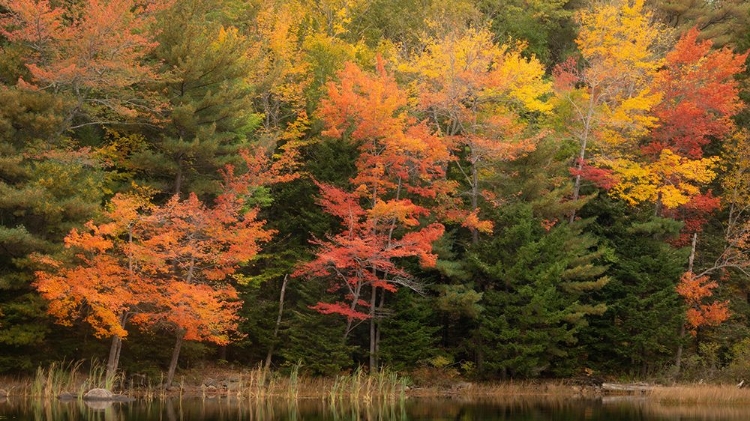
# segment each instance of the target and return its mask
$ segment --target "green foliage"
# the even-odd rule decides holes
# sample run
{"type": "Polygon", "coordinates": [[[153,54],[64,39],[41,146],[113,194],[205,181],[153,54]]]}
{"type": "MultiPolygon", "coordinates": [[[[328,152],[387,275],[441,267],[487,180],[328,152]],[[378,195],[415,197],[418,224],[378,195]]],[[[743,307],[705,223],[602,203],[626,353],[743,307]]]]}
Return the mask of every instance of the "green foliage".
{"type": "Polygon", "coordinates": [[[674,289],[686,267],[688,254],[686,250],[676,249],[665,241],[676,237],[682,225],[674,220],[656,217],[649,212],[634,213],[623,204],[602,198],[591,203],[584,211],[598,216],[594,229],[614,251],[615,258],[609,272],[611,280],[595,297],[607,303],[608,309],[602,316],[592,318],[584,340],[591,365],[604,372],[623,372],[635,376],[646,376],[662,370],[674,358],[684,311],[682,302],[674,289]]]}
{"type": "Polygon", "coordinates": [[[477,247],[471,257],[487,286],[482,302],[484,308],[478,329],[473,333],[477,349],[481,354],[481,362],[477,368],[485,376],[535,377],[543,374],[570,375],[578,365],[581,352],[578,342],[579,332],[585,327],[590,316],[602,314],[607,306],[591,298],[591,294],[605,286],[609,280],[603,274],[608,268],[604,265],[608,250],[597,245],[597,238],[583,232],[587,223],[563,224],[546,231],[533,216],[528,205],[506,206],[498,217],[503,223],[503,233],[477,247]]]}
{"type": "Polygon", "coordinates": [[[281,333],[282,345],[278,350],[278,355],[284,360],[282,364],[287,366],[299,363],[311,374],[332,376],[342,371],[353,367],[352,355],[356,347],[345,344],[343,338],[345,327],[345,321],[340,318],[334,318],[316,312],[309,308],[319,299],[326,287],[316,281],[306,281],[302,286],[296,289],[299,298],[290,297],[290,301],[295,304],[289,305],[285,323],[285,329],[281,333]]]}
{"type": "Polygon", "coordinates": [[[104,175],[91,150],[79,148],[74,140],[60,136],[65,126],[66,101],[45,92],[14,89],[1,86],[0,91],[0,344],[9,363],[0,364],[0,370],[33,368],[33,361],[46,356],[41,348],[51,328],[45,313],[44,303],[33,291],[32,285],[34,266],[29,258],[33,252],[54,253],[62,249],[62,240],[70,229],[93,217],[99,209],[103,191],[104,175]]]}
{"type": "Polygon", "coordinates": [[[727,370],[728,374],[734,379],[732,380],[750,378],[750,338],[746,338],[732,345],[730,356],[730,361],[727,370]]]}
{"type": "Polygon", "coordinates": [[[218,170],[228,163],[237,163],[236,151],[239,147],[248,146],[248,137],[260,123],[260,117],[252,111],[252,87],[246,79],[251,65],[247,52],[251,45],[247,37],[231,26],[224,26],[225,16],[218,12],[224,4],[199,0],[191,0],[176,3],[161,15],[157,48],[154,59],[162,63],[163,79],[156,90],[164,97],[163,125],[158,132],[148,133],[149,147],[134,152],[131,157],[131,165],[138,170],[141,180],[168,194],[178,192],[215,193],[219,183],[218,170]]]}
{"type": "Polygon", "coordinates": [[[431,358],[436,352],[436,334],[438,327],[434,326],[435,315],[431,301],[424,297],[418,296],[406,289],[402,289],[395,295],[393,303],[389,304],[390,315],[382,321],[380,329],[382,337],[379,347],[380,348],[379,357],[383,364],[397,371],[406,371],[431,358]]]}
{"type": "Polygon", "coordinates": [[[574,40],[576,35],[573,24],[574,8],[578,0],[507,0],[502,2],[487,0],[480,0],[479,7],[492,20],[493,30],[501,40],[508,39],[529,43],[528,52],[532,53],[548,64],[562,61],[568,55],[574,51],[574,40]]]}

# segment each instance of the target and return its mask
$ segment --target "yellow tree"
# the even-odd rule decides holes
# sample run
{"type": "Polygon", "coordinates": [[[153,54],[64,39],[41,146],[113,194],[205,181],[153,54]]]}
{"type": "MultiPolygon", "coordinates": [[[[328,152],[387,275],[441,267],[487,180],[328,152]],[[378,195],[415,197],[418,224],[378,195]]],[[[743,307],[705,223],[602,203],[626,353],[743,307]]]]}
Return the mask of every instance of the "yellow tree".
{"type": "Polygon", "coordinates": [[[562,64],[555,69],[556,89],[567,133],[579,143],[579,151],[572,172],[575,178],[572,200],[579,200],[582,178],[606,178],[607,172],[598,171],[586,162],[592,160],[595,166],[605,167],[633,147],[636,140],[647,133],[657,122],[651,111],[660,100],[660,95],[651,89],[656,73],[662,62],[658,49],[662,34],[658,26],[654,25],[650,13],[644,10],[643,0],[617,0],[612,2],[598,3],[592,9],[581,12],[579,18],[581,27],[577,41],[582,60],[580,71],[578,64],[571,61],[562,64]]]}
{"type": "Polygon", "coordinates": [[[520,113],[546,113],[552,108],[543,98],[551,91],[551,84],[543,80],[544,68],[536,58],[527,59],[522,54],[524,45],[497,45],[489,30],[471,28],[463,32],[454,32],[442,38],[427,39],[425,50],[401,66],[401,70],[413,78],[413,88],[418,94],[419,105],[437,132],[446,137],[454,144],[458,156],[464,157],[455,162],[468,188],[470,211],[462,215],[462,221],[472,232],[474,243],[478,241],[479,230],[491,230],[491,223],[480,221],[478,215],[480,197],[492,197],[491,192],[482,188],[488,171],[496,162],[512,160],[534,149],[539,136],[529,132],[527,122],[521,118],[520,113]]]}

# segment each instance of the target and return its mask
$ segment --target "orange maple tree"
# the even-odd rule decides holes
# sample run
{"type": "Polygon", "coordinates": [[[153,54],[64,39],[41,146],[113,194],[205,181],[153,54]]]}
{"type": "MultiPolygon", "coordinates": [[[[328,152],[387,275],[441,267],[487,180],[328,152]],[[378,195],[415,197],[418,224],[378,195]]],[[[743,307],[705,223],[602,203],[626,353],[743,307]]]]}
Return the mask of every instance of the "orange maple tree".
{"type": "Polygon", "coordinates": [[[158,290],[152,311],[141,313],[138,321],[151,325],[165,326],[175,331],[177,340],[166,380],[168,385],[172,381],[183,340],[208,341],[219,344],[228,344],[232,333],[236,331],[238,320],[237,312],[241,306],[236,290],[226,280],[245,262],[257,255],[261,243],[269,240],[273,232],[263,229],[263,222],[257,220],[257,209],[245,210],[245,202],[241,194],[229,187],[218,197],[213,207],[208,207],[199,200],[195,194],[191,194],[183,201],[176,194],[165,204],[154,209],[143,224],[142,261],[148,263],[145,270],[156,282],[158,290]]]}
{"type": "Polygon", "coordinates": [[[37,260],[46,268],[36,272],[36,288],[49,303],[48,312],[61,324],[70,326],[74,320],[82,319],[92,327],[97,337],[112,337],[112,343],[107,364],[107,376],[111,378],[117,369],[122,339],[127,336],[126,323],[135,315],[144,310],[142,306],[158,294],[154,282],[141,269],[138,243],[140,239],[137,234],[144,222],[142,215],[151,207],[143,196],[119,194],[112,198],[103,216],[105,221],[99,224],[89,221],[84,230],[73,229],[65,239],[65,245],[73,254],[71,262],[49,256],[36,256],[37,260]]]}
{"type": "Polygon", "coordinates": [[[683,297],[687,305],[686,319],[686,323],[690,333],[694,336],[697,334],[697,329],[703,326],[716,326],[727,320],[730,315],[728,301],[718,301],[706,302],[706,299],[712,297],[714,288],[718,287],[718,283],[710,280],[707,275],[697,276],[691,271],[684,273],[677,288],[677,292],[683,297]]]}
{"type": "Polygon", "coordinates": [[[207,206],[193,193],[183,200],[176,195],[161,206],[154,205],[144,196],[118,194],[111,199],[102,224],[88,223],[84,232],[74,229],[66,238],[66,246],[73,251],[72,264],[49,256],[39,256],[38,260],[47,267],[37,272],[36,287],[49,302],[49,313],[64,325],[81,318],[93,327],[97,336],[114,338],[107,369],[110,376],[116,371],[121,339],[127,336],[126,323],[131,322],[145,328],[173,330],[177,338],[167,380],[171,384],[183,340],[207,341],[219,344],[227,344],[236,330],[239,319],[237,313],[242,304],[229,280],[239,267],[256,256],[262,243],[270,239],[274,232],[263,228],[264,222],[257,219],[257,209],[248,207],[247,200],[258,185],[293,178],[280,172],[288,163],[282,160],[278,166],[261,154],[245,153],[249,170],[237,175],[231,166],[224,173],[224,188],[212,206],[207,206]]]}

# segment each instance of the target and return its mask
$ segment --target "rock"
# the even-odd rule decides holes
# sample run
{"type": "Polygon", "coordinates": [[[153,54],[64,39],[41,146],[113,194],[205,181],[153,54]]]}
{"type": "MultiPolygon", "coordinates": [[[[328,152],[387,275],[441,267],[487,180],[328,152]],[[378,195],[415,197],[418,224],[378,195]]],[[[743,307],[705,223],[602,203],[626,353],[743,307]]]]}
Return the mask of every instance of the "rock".
{"type": "Polygon", "coordinates": [[[77,400],[78,396],[76,394],[68,392],[62,392],[64,393],[59,394],[57,398],[61,401],[65,402],[77,400]]]}
{"type": "Polygon", "coordinates": [[[98,388],[87,391],[83,398],[84,401],[92,401],[115,402],[130,402],[136,399],[123,395],[115,394],[108,390],[99,388],[98,388]]]}
{"type": "Polygon", "coordinates": [[[84,394],[83,399],[86,400],[111,400],[115,395],[110,391],[106,389],[100,388],[96,388],[90,390],[84,394]]]}
{"type": "Polygon", "coordinates": [[[99,411],[103,411],[112,406],[113,405],[113,401],[96,400],[90,401],[92,400],[85,400],[84,403],[88,408],[99,411]]]}

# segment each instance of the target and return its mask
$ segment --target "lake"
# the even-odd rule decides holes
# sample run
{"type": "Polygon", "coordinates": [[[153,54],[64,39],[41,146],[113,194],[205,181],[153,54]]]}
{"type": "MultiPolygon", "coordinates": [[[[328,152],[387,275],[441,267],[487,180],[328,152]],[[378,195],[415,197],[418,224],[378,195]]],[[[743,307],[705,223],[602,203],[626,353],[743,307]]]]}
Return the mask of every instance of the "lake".
{"type": "Polygon", "coordinates": [[[0,402],[0,420],[61,421],[205,421],[321,420],[342,421],[352,420],[375,421],[433,420],[470,421],[474,420],[533,421],[610,421],[713,420],[750,420],[750,406],[673,406],[650,403],[647,399],[605,398],[591,399],[563,399],[515,398],[499,400],[476,400],[457,398],[409,398],[402,402],[396,401],[349,404],[314,399],[301,399],[295,404],[271,400],[258,402],[224,398],[203,399],[199,398],[141,401],[120,404],[86,403],[82,402],[34,401],[10,398],[0,402]]]}

